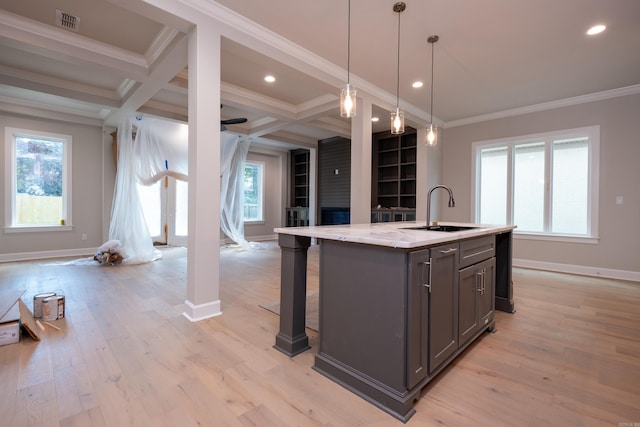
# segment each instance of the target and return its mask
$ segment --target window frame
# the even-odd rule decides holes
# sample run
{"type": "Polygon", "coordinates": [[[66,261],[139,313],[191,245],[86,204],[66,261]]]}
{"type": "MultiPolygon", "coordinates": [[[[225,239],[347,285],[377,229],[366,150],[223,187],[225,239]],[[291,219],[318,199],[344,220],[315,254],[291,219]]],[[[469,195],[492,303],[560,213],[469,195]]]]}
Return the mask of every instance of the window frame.
{"type": "Polygon", "coordinates": [[[507,173],[506,216],[508,225],[513,225],[514,209],[514,171],[515,147],[529,143],[544,141],[545,164],[544,217],[543,232],[526,231],[514,229],[514,237],[521,239],[572,242],[595,244],[599,241],[598,219],[599,215],[599,169],[600,147],[600,125],[584,127],[490,140],[479,141],[472,143],[471,158],[471,216],[477,224],[480,220],[480,180],[478,174],[480,170],[480,154],[483,149],[505,147],[507,151],[507,173]],[[587,234],[581,235],[551,232],[552,203],[553,143],[557,140],[588,137],[589,150],[588,161],[589,174],[587,210],[587,234]]]}
{"type": "Polygon", "coordinates": [[[260,215],[259,219],[244,219],[244,211],[246,200],[243,204],[243,222],[246,224],[265,224],[265,211],[264,200],[265,190],[264,192],[266,168],[264,162],[251,160],[247,160],[245,163],[245,169],[249,166],[257,166],[260,172],[259,175],[258,193],[258,197],[259,201],[258,208],[260,215]]]}
{"type": "Polygon", "coordinates": [[[72,192],[71,188],[72,178],[72,149],[73,139],[71,135],[42,131],[9,127],[5,127],[5,137],[4,141],[5,149],[5,217],[4,233],[56,231],[68,231],[73,229],[72,204],[72,192]],[[16,224],[16,193],[17,183],[15,177],[17,168],[16,159],[16,137],[25,137],[29,138],[54,141],[63,143],[62,168],[62,218],[65,224],[29,225],[16,224]]]}

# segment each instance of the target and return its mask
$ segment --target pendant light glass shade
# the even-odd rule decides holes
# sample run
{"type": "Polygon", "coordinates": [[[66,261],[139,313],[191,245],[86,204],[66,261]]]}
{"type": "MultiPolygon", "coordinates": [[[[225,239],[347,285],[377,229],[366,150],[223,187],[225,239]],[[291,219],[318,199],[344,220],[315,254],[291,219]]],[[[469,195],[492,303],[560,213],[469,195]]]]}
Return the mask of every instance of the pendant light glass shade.
{"type": "Polygon", "coordinates": [[[437,127],[433,123],[433,102],[434,86],[433,82],[434,78],[434,49],[435,43],[439,40],[439,36],[433,35],[428,38],[428,41],[431,45],[432,52],[431,65],[431,101],[430,116],[431,114],[430,124],[427,128],[426,139],[426,146],[432,147],[437,145],[437,127]]]}
{"type": "Polygon", "coordinates": [[[340,98],[340,117],[351,118],[356,116],[356,91],[350,84],[350,37],[351,15],[351,1],[349,0],[348,3],[348,35],[347,58],[347,82],[341,91],[340,98]]]}
{"type": "Polygon", "coordinates": [[[436,146],[437,144],[437,126],[431,123],[427,129],[426,138],[426,145],[429,146],[436,146]]]}
{"type": "Polygon", "coordinates": [[[404,118],[404,114],[399,108],[395,108],[397,109],[391,113],[391,134],[403,134],[405,130],[404,118]]]}
{"type": "Polygon", "coordinates": [[[406,4],[403,2],[394,3],[393,10],[394,12],[398,13],[398,17],[397,56],[397,101],[396,110],[391,113],[391,134],[403,134],[405,130],[404,121],[404,113],[399,108],[399,91],[400,69],[400,15],[406,8],[406,4]]]}
{"type": "Polygon", "coordinates": [[[356,91],[348,82],[341,91],[340,98],[340,113],[341,117],[351,118],[356,116],[356,91]]]}

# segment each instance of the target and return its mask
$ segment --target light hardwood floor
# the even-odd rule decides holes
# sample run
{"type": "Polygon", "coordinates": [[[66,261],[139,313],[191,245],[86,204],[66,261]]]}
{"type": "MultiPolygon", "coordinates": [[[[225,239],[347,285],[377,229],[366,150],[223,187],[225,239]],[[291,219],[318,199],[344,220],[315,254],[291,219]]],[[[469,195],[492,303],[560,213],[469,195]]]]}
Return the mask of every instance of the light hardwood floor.
{"type": "MultiPolygon", "coordinates": [[[[33,294],[55,290],[66,295],[66,319],[56,321],[62,332],[47,328],[39,343],[24,336],[21,343],[0,347],[0,426],[400,426],[404,424],[312,370],[318,334],[308,331],[313,349],[292,359],[271,348],[278,330],[278,317],[258,306],[279,298],[280,251],[273,243],[269,249],[250,252],[222,248],[221,277],[222,316],[192,324],[183,316],[185,293],[186,259],[178,250],[169,251],[163,260],[138,266],[110,267],[46,265],[60,260],[0,264],[0,289],[27,289],[22,299],[31,308],[33,294]]],[[[497,313],[497,334],[485,334],[426,388],[414,408],[418,411],[406,426],[617,426],[640,421],[640,284],[627,282],[514,269],[516,314],[497,313]]],[[[318,287],[318,250],[312,246],[309,257],[309,290],[318,287]]]]}

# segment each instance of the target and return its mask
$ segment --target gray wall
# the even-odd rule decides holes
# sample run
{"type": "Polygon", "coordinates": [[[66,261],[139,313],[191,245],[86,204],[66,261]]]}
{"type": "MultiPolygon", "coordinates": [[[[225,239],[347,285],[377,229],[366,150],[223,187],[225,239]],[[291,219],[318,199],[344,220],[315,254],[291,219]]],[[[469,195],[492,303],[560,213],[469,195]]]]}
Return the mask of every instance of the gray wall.
{"type": "MultiPolygon", "coordinates": [[[[627,273],[628,278],[640,281],[640,167],[640,94],[627,96],[445,129],[441,135],[441,144],[436,152],[429,152],[429,164],[442,158],[441,181],[435,176],[429,176],[429,187],[439,182],[452,186],[456,197],[456,208],[447,208],[445,203],[437,216],[443,220],[467,222],[471,220],[471,143],[478,141],[594,125],[600,125],[600,185],[599,244],[584,244],[514,239],[514,257],[517,263],[589,274],[615,275],[619,272],[627,273]],[[615,205],[616,196],[624,196],[624,205],[615,205]]],[[[109,134],[100,127],[35,119],[3,113],[0,117],[1,139],[4,147],[4,126],[15,127],[73,135],[73,152],[74,230],[66,232],[0,234],[0,261],[14,259],[16,254],[32,254],[36,257],[49,254],[68,255],[91,252],[106,240],[112,196],[114,171],[109,134]],[[87,234],[88,240],[81,241],[81,234],[87,234]]],[[[350,169],[349,140],[334,141],[325,147],[319,145],[319,179],[324,179],[328,186],[319,191],[319,206],[349,207],[350,169]],[[333,175],[333,169],[339,169],[339,175],[333,175]]],[[[264,224],[246,226],[246,235],[251,238],[273,235],[273,229],[284,224],[284,198],[286,194],[286,152],[250,152],[249,158],[264,161],[267,166],[266,187],[266,216],[264,224]]],[[[0,153],[0,166],[4,178],[4,149],[0,153]]],[[[0,185],[0,197],[5,198],[5,187],[0,185]]],[[[3,226],[5,211],[0,209],[0,220],[3,226]]]]}
{"type": "MultiPolygon", "coordinates": [[[[19,254],[39,253],[43,257],[46,253],[76,255],[81,253],[92,254],[94,248],[103,243],[103,203],[104,199],[103,182],[103,136],[102,127],[82,125],[0,114],[0,138],[3,148],[0,153],[0,165],[2,172],[3,183],[0,187],[0,196],[4,206],[0,211],[0,223],[5,226],[5,216],[4,201],[7,196],[5,192],[5,140],[5,127],[12,127],[47,132],[72,135],[72,152],[73,230],[65,231],[4,233],[0,233],[0,260],[30,257],[19,254]],[[82,233],[87,235],[87,240],[81,240],[82,233]]],[[[106,202],[111,206],[111,199],[106,202]]]]}
{"type": "Polygon", "coordinates": [[[283,226],[284,198],[286,196],[287,162],[287,152],[273,151],[255,148],[251,148],[246,160],[260,162],[265,163],[264,192],[264,205],[265,215],[264,222],[260,223],[245,224],[245,238],[248,240],[263,240],[276,237],[273,229],[283,226]]]}
{"type": "MultiPolygon", "coordinates": [[[[108,233],[115,178],[115,165],[112,153],[112,138],[110,134],[116,129],[105,129],[101,127],[15,116],[8,114],[0,114],[0,169],[3,180],[0,186],[0,197],[5,200],[4,176],[5,172],[4,127],[10,127],[72,135],[73,139],[73,179],[72,183],[73,197],[73,231],[34,232],[24,233],[0,233],[0,261],[7,261],[19,259],[31,259],[62,256],[85,256],[92,255],[97,247],[108,239],[108,233]],[[82,240],[82,234],[87,234],[87,240],[82,240]]],[[[284,218],[284,205],[283,198],[286,193],[286,151],[252,148],[248,155],[248,159],[263,162],[265,166],[265,219],[263,223],[246,225],[245,234],[248,239],[261,240],[274,237],[273,229],[282,226],[284,218]]],[[[0,210],[0,222],[3,227],[5,223],[4,201],[0,210]]]]}
{"type": "Polygon", "coordinates": [[[456,208],[442,208],[441,217],[445,220],[467,222],[471,220],[471,146],[472,142],[595,125],[600,125],[599,243],[595,244],[584,244],[534,240],[514,239],[514,259],[526,260],[525,265],[542,267],[549,266],[580,273],[628,278],[640,281],[640,166],[640,94],[620,97],[550,110],[445,129],[442,153],[442,178],[444,183],[453,187],[456,201],[456,208]],[[616,196],[624,196],[624,205],[615,205],[616,196]]]}

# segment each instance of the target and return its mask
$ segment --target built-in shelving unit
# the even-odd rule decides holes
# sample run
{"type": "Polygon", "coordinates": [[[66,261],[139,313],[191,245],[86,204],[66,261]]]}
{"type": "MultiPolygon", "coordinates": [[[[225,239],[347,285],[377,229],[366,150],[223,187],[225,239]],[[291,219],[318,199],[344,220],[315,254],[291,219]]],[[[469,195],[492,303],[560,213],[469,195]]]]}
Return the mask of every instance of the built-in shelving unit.
{"type": "Polygon", "coordinates": [[[372,221],[377,222],[385,222],[389,220],[400,220],[415,219],[416,195],[416,133],[409,131],[402,135],[392,135],[388,132],[373,134],[372,179],[372,221]],[[387,216],[380,209],[390,209],[394,211],[387,216]],[[401,211],[402,215],[396,215],[396,211],[401,211]]]}
{"type": "Polygon", "coordinates": [[[286,209],[287,213],[287,226],[305,226],[309,225],[309,214],[308,210],[309,204],[309,188],[310,154],[309,150],[301,149],[291,151],[291,192],[290,207],[286,209]]]}
{"type": "Polygon", "coordinates": [[[310,154],[309,150],[300,149],[291,151],[292,177],[291,207],[309,207],[309,162],[310,154]]]}

